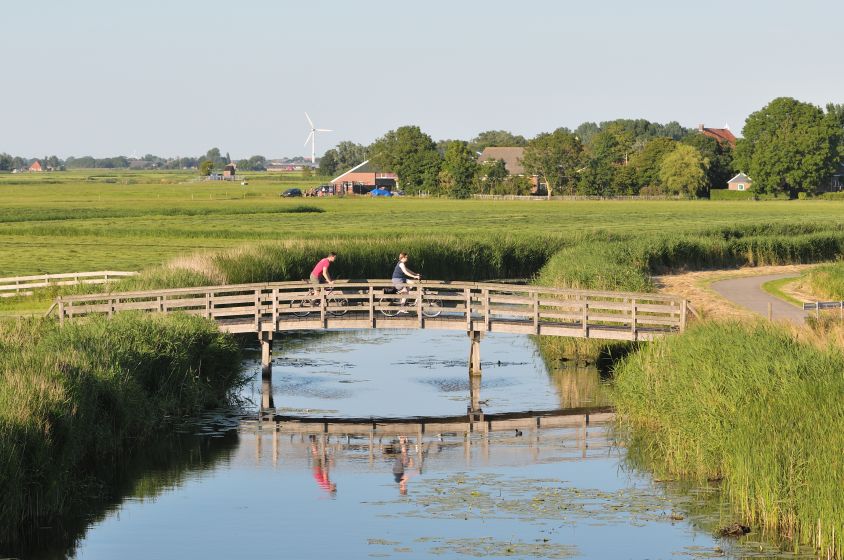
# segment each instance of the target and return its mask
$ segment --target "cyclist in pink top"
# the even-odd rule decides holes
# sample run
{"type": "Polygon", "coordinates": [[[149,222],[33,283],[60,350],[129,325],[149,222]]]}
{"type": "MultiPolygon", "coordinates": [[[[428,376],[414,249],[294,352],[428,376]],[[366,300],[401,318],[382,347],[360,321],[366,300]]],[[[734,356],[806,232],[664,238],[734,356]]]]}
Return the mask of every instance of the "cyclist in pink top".
{"type": "Polygon", "coordinates": [[[330,265],[336,258],[336,254],[332,251],[328,256],[320,260],[313,269],[310,275],[310,283],[314,285],[315,287],[322,283],[334,283],[328,271],[330,265]]]}

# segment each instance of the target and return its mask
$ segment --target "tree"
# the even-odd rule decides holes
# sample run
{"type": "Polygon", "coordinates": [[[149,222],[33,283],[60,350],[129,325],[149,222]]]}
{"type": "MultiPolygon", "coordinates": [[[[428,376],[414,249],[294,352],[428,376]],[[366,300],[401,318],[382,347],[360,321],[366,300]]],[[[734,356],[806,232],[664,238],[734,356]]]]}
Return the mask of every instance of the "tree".
{"type": "Polygon", "coordinates": [[[450,142],[445,151],[444,158],[439,176],[441,186],[447,195],[454,198],[468,198],[471,194],[472,182],[476,174],[478,166],[475,155],[464,141],[455,140],[450,142]]]}
{"type": "Polygon", "coordinates": [[[626,164],[628,153],[632,144],[632,137],[629,132],[620,127],[612,126],[593,135],[587,149],[587,161],[579,181],[578,189],[582,194],[606,196],[618,194],[626,189],[617,184],[616,177],[618,169],[626,164]]]}
{"type": "Polygon", "coordinates": [[[337,151],[334,149],[330,149],[324,153],[324,155],[320,158],[319,169],[320,174],[326,176],[334,176],[338,170],[337,151]]]}
{"type": "Polygon", "coordinates": [[[733,150],[728,143],[722,142],[698,132],[693,132],[682,139],[682,143],[695,147],[700,153],[703,158],[709,161],[709,167],[707,171],[707,177],[710,188],[724,188],[733,174],[733,150]]]}
{"type": "Polygon", "coordinates": [[[438,185],[438,176],[441,162],[441,158],[431,137],[423,133],[418,126],[404,126],[394,130],[390,131],[376,141],[370,148],[370,158],[375,166],[390,172],[395,172],[398,176],[402,190],[414,194],[435,191],[438,185]]]}
{"type": "Polygon", "coordinates": [[[0,171],[8,171],[12,170],[13,160],[12,156],[6,153],[0,153],[0,171]]]}
{"type": "Polygon", "coordinates": [[[641,151],[632,155],[629,161],[629,165],[635,173],[635,182],[632,189],[636,194],[643,188],[647,187],[652,189],[659,186],[660,182],[659,174],[661,166],[662,160],[666,155],[674,150],[676,146],[676,142],[671,139],[662,137],[653,139],[646,143],[641,151]]]}
{"type": "Polygon", "coordinates": [[[488,147],[523,147],[527,145],[527,141],[522,135],[515,135],[508,131],[502,130],[491,130],[479,133],[469,144],[469,148],[474,152],[481,152],[488,147]]]}
{"type": "Polygon", "coordinates": [[[792,98],[782,97],[773,100],[763,108],[751,114],[746,121],[742,138],[738,140],[735,155],[735,166],[752,177],[754,190],[770,193],[788,192],[792,194],[800,191],[814,193],[828,182],[841,160],[842,138],[844,134],[841,124],[841,115],[832,106],[828,114],[815,105],[798,101],[792,98]]]}
{"type": "Polygon", "coordinates": [[[695,147],[684,144],[678,144],[675,149],[664,157],[661,162],[659,174],[661,184],[668,192],[693,197],[706,195],[708,182],[706,175],[708,163],[695,147]]]}
{"type": "Polygon", "coordinates": [[[506,168],[505,162],[500,159],[483,162],[476,167],[475,190],[482,194],[497,194],[501,187],[505,182],[509,174],[506,168]]]}
{"type": "Polygon", "coordinates": [[[368,157],[368,147],[349,141],[342,141],[336,146],[335,151],[338,171],[344,172],[366,161],[368,157]]]}
{"type": "Polygon", "coordinates": [[[527,172],[541,177],[546,185],[549,199],[556,189],[569,188],[569,192],[573,192],[577,179],[576,175],[583,158],[583,146],[577,137],[566,129],[559,129],[551,133],[542,133],[530,141],[525,149],[523,159],[523,166],[527,172]]]}
{"type": "Polygon", "coordinates": [[[199,169],[199,174],[202,176],[209,176],[213,168],[213,162],[206,159],[200,162],[199,169]]]}

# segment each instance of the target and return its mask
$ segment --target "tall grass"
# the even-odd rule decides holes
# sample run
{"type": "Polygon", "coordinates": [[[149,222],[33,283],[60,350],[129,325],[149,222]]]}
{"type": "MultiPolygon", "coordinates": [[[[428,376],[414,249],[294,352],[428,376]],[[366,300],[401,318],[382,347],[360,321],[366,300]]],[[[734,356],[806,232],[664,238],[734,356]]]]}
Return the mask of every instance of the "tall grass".
{"type": "Polygon", "coordinates": [[[330,270],[334,277],[349,279],[386,278],[392,274],[399,252],[409,252],[411,267],[426,278],[449,280],[481,280],[511,278],[527,278],[533,276],[562,244],[560,240],[542,241],[532,237],[505,237],[495,240],[472,239],[454,236],[442,236],[435,239],[412,236],[393,238],[350,239],[342,238],[334,241],[316,240],[295,240],[251,245],[217,252],[205,252],[178,258],[161,267],[154,267],[110,286],[113,291],[296,280],[306,279],[316,262],[332,250],[338,255],[330,270]]]}
{"type": "Polygon", "coordinates": [[[812,292],[826,298],[833,300],[844,300],[844,260],[830,265],[818,267],[811,270],[806,274],[806,280],[812,292]]]}
{"type": "Polygon", "coordinates": [[[188,316],[142,316],[127,313],[110,319],[92,318],[60,326],[51,320],[8,320],[0,322],[0,496],[0,525],[10,529],[59,513],[71,502],[91,465],[107,460],[132,443],[149,437],[167,416],[187,414],[224,402],[230,389],[240,381],[239,350],[231,337],[220,333],[210,321],[188,316]]]}
{"type": "Polygon", "coordinates": [[[651,468],[660,473],[703,480],[722,478],[727,497],[752,525],[778,531],[800,543],[809,543],[834,556],[840,556],[844,539],[844,513],[841,490],[844,486],[844,401],[844,353],[841,348],[823,343],[830,336],[789,332],[786,328],[770,324],[708,323],[696,326],[683,335],[658,341],[631,355],[617,366],[614,395],[622,424],[631,430],[633,452],[649,457],[651,468]]]}
{"type": "Polygon", "coordinates": [[[684,270],[806,263],[835,259],[844,252],[844,232],[835,226],[827,230],[811,227],[790,225],[784,226],[769,225],[767,229],[754,226],[704,231],[695,235],[671,235],[657,234],[621,239],[608,236],[582,240],[556,253],[541,270],[538,281],[546,285],[584,289],[599,289],[646,292],[653,291],[652,274],[684,270]]]}

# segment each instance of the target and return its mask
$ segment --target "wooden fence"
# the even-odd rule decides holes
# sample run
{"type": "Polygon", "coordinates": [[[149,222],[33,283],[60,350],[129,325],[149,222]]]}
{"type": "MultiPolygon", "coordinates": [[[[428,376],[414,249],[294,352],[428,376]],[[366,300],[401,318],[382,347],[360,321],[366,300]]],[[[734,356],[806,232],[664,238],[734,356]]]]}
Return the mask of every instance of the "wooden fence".
{"type": "Polygon", "coordinates": [[[498,332],[622,340],[647,340],[685,330],[687,303],[684,299],[669,295],[562,289],[489,283],[425,281],[417,285],[406,295],[392,293],[390,280],[338,281],[332,291],[324,290],[314,296],[307,282],[266,283],[59,297],[54,306],[61,321],[93,314],[111,315],[121,312],[183,312],[213,319],[219,323],[221,330],[234,333],[332,329],[421,328],[486,332],[498,332]]]}
{"type": "Polygon", "coordinates": [[[33,290],[58,286],[63,286],[83,284],[104,284],[120,278],[136,275],[138,272],[110,271],[98,271],[96,272],[83,272],[12,277],[6,278],[0,278],[0,297],[8,297],[34,294],[33,290]]]}

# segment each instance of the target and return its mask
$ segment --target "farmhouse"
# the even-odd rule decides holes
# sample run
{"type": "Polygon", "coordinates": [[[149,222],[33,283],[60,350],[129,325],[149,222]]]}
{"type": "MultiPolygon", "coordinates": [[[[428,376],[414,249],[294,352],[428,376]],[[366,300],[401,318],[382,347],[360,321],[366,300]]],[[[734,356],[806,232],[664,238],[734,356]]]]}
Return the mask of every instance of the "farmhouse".
{"type": "Polygon", "coordinates": [[[37,160],[33,163],[32,163],[28,170],[31,172],[42,172],[43,170],[42,166],[40,162],[40,161],[37,160]]]}
{"type": "Polygon", "coordinates": [[[728,181],[728,190],[732,190],[743,191],[750,190],[752,185],[752,181],[749,177],[742,173],[741,172],[728,181]]]}
{"type": "Polygon", "coordinates": [[[367,160],[335,178],[330,182],[334,189],[335,194],[365,194],[371,191],[377,187],[392,191],[396,189],[398,184],[398,177],[395,173],[385,172],[379,169],[368,160],[367,160]]]}
{"type": "MultiPolygon", "coordinates": [[[[509,175],[518,176],[525,176],[525,171],[522,162],[524,151],[524,147],[487,147],[481,153],[478,158],[478,163],[483,163],[498,160],[502,160],[509,175]]],[[[531,194],[538,194],[545,191],[545,184],[540,184],[538,176],[530,175],[531,189],[531,194]]]]}
{"type": "Polygon", "coordinates": [[[736,144],[736,138],[725,124],[725,128],[710,128],[706,127],[702,124],[698,124],[698,132],[714,139],[721,143],[727,143],[730,147],[735,148],[736,144]]]}

